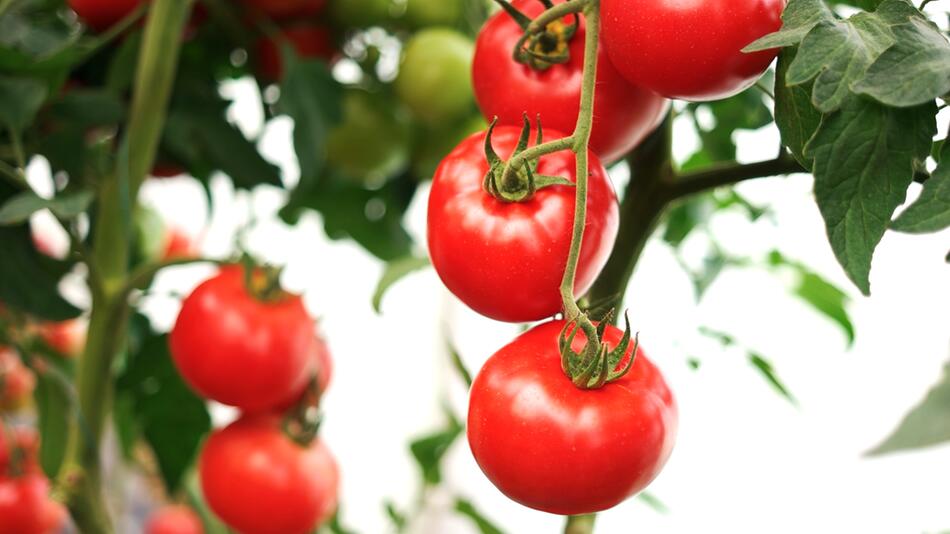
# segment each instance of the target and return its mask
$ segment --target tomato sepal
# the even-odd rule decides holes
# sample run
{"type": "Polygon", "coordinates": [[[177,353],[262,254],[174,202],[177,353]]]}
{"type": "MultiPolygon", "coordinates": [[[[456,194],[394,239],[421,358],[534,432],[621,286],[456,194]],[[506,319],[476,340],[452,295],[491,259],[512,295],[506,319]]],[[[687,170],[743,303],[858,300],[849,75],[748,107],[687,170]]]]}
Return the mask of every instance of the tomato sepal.
{"type": "Polygon", "coordinates": [[[573,344],[577,334],[583,328],[577,319],[568,321],[560,332],[558,340],[562,369],[575,386],[581,389],[598,389],[625,376],[632,369],[639,345],[639,333],[632,336],[629,316],[625,312],[625,329],[622,337],[615,347],[611,350],[607,343],[602,341],[613,314],[613,309],[596,325],[595,336],[588,335],[583,348],[574,351],[573,344]],[[629,359],[619,368],[631,344],[631,337],[633,337],[633,350],[629,359]]]}
{"type": "MultiPolygon", "coordinates": [[[[505,160],[501,159],[495,151],[492,144],[492,135],[498,120],[496,116],[489,126],[485,139],[485,153],[489,168],[483,183],[484,190],[498,200],[504,202],[523,202],[529,200],[537,191],[546,187],[557,186],[575,187],[574,182],[562,177],[536,174],[539,158],[527,158],[520,169],[512,169],[505,160]]],[[[510,157],[514,158],[526,151],[529,143],[531,125],[526,113],[524,119],[524,125],[518,143],[510,157]]],[[[539,116],[537,120],[538,129],[535,146],[543,144],[543,132],[539,116]]]]}

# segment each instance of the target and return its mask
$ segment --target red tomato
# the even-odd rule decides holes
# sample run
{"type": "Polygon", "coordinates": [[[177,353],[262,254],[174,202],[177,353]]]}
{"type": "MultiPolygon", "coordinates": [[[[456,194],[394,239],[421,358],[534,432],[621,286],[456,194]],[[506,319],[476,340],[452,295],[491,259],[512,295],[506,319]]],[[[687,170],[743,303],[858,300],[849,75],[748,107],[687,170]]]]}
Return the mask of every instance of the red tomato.
{"type": "MultiPolygon", "coordinates": [[[[512,56],[517,41],[524,33],[513,18],[503,11],[498,11],[485,25],[478,35],[473,65],[473,85],[479,106],[488,121],[497,115],[501,124],[520,125],[525,111],[533,120],[539,113],[543,126],[567,132],[574,131],[580,107],[585,33],[584,20],[569,45],[570,61],[541,71],[515,61],[512,56]]],[[[606,52],[600,50],[595,95],[594,119],[590,147],[605,162],[613,162],[637,146],[660,122],[669,108],[669,100],[627,82],[606,58],[606,52]]],[[[512,4],[528,16],[535,17],[545,9],[538,0],[517,0],[512,4]]]]}
{"type": "Polygon", "coordinates": [[[16,409],[27,403],[33,392],[36,380],[32,371],[25,367],[18,356],[9,349],[0,347],[0,409],[16,409]]]}
{"type": "Polygon", "coordinates": [[[0,421],[0,479],[12,475],[10,462],[12,457],[10,439],[12,437],[16,447],[20,449],[23,464],[17,466],[17,471],[28,473],[39,473],[40,469],[37,460],[37,456],[39,448],[39,437],[34,429],[23,427],[5,427],[0,421]]]}
{"type": "MultiPolygon", "coordinates": [[[[332,59],[336,51],[329,29],[321,26],[303,24],[284,28],[281,32],[281,37],[289,42],[293,47],[298,55],[303,58],[322,58],[328,61],[332,59]]],[[[279,81],[283,75],[283,62],[280,49],[280,43],[267,37],[262,37],[257,44],[258,64],[261,77],[269,81],[279,81]]]]}
{"type": "Polygon", "coordinates": [[[316,363],[316,367],[318,375],[318,382],[321,392],[325,392],[329,386],[333,373],[333,363],[331,354],[328,345],[322,336],[318,335],[313,349],[313,353],[316,363]]]}
{"type": "MultiPolygon", "coordinates": [[[[433,265],[447,288],[475,311],[493,319],[511,322],[529,322],[552,316],[561,309],[559,287],[569,253],[573,223],[575,188],[556,185],[542,189],[526,202],[508,203],[497,200],[482,188],[488,167],[483,147],[486,133],[482,132],[467,138],[442,161],[433,179],[428,208],[428,246],[433,265]]],[[[587,291],[607,261],[616,237],[619,219],[617,199],[604,167],[592,153],[589,166],[588,213],[575,285],[575,294],[581,295],[587,291]]],[[[564,177],[576,182],[575,156],[567,150],[540,158],[537,170],[539,174],[564,177]]],[[[520,128],[503,126],[495,129],[492,140],[494,148],[501,157],[507,157],[517,145],[520,128]]],[[[563,135],[547,129],[549,138],[563,135]]]]}
{"type": "Polygon", "coordinates": [[[86,340],[86,326],[84,322],[76,319],[59,322],[55,322],[43,323],[38,326],[38,331],[40,336],[47,345],[62,356],[69,357],[74,357],[79,355],[83,351],[86,340]]]}
{"type": "Polygon", "coordinates": [[[186,172],[183,168],[173,163],[165,162],[157,162],[154,166],[150,174],[152,177],[159,178],[170,178],[182,175],[186,172]]]}
{"type": "Polygon", "coordinates": [[[189,508],[185,506],[166,506],[152,514],[145,527],[145,534],[203,534],[204,530],[200,518],[189,508]]]}
{"type": "MultiPolygon", "coordinates": [[[[474,457],[487,477],[508,497],[526,506],[554,514],[571,515],[593,513],[613,507],[646,487],[662,469],[673,448],[678,418],[674,399],[661,374],[641,351],[637,352],[635,363],[626,376],[597,390],[582,390],[574,386],[562,370],[557,340],[565,322],[552,321],[533,328],[493,355],[483,367],[472,386],[468,419],[468,438],[474,457]]],[[[615,347],[624,333],[611,325],[604,336],[609,346],[615,347]]],[[[579,332],[572,347],[581,350],[585,339],[583,332],[579,332]]]]}
{"type": "Polygon", "coordinates": [[[244,0],[245,5],[250,9],[255,10],[268,17],[274,19],[288,19],[311,16],[318,14],[326,6],[326,0],[244,0]]]}
{"type": "Polygon", "coordinates": [[[244,534],[304,534],[314,529],[332,516],[337,506],[339,472],[335,461],[322,441],[316,440],[306,447],[299,445],[282,433],[280,419],[272,415],[246,416],[222,430],[215,431],[207,441],[199,459],[199,474],[204,494],[211,509],[228,525],[244,534]]]}
{"type": "Polygon", "coordinates": [[[299,296],[286,294],[272,301],[259,301],[245,288],[244,269],[235,265],[221,270],[219,274],[203,283],[186,298],[170,336],[170,349],[178,370],[189,385],[205,397],[226,404],[252,410],[267,409],[278,405],[303,388],[311,375],[313,363],[311,352],[315,327],[313,321],[308,315],[299,296]]]}
{"type": "Polygon", "coordinates": [[[195,244],[189,236],[179,229],[172,227],[167,230],[165,247],[161,258],[166,261],[170,260],[194,258],[197,254],[195,248],[195,244]]]}
{"type": "Polygon", "coordinates": [[[629,81],[668,97],[698,101],[716,100],[731,96],[751,86],[777,55],[778,49],[747,54],[740,52],[744,47],[763,36],[780,29],[785,0],[697,0],[681,1],[659,0],[601,0],[602,40],[612,63],[629,81]]]}
{"type": "Polygon", "coordinates": [[[131,14],[141,4],[143,0],[67,0],[68,4],[82,21],[96,31],[104,31],[131,14]]]}
{"type": "Polygon", "coordinates": [[[48,496],[50,488],[48,480],[42,474],[33,473],[15,478],[0,477],[0,534],[50,534],[61,529],[65,520],[65,509],[59,504],[50,500],[48,496]]]}

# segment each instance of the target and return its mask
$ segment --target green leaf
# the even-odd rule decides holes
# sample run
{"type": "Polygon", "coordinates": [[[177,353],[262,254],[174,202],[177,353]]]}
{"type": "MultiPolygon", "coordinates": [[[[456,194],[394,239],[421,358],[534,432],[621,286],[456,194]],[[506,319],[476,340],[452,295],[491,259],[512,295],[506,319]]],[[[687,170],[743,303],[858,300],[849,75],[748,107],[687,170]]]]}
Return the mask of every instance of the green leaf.
{"type": "Polygon", "coordinates": [[[447,349],[452,360],[453,366],[459,375],[468,387],[472,387],[473,380],[472,375],[465,365],[460,354],[452,344],[447,341],[447,349]]]}
{"type": "Polygon", "coordinates": [[[503,534],[503,532],[476,509],[472,503],[463,499],[457,499],[455,509],[458,513],[471,519],[475,524],[481,534],[503,534]]]}
{"type": "Polygon", "coordinates": [[[670,513],[669,507],[661,500],[653,494],[649,492],[643,491],[636,496],[645,504],[658,513],[666,515],[670,513]]]}
{"type": "Polygon", "coordinates": [[[816,199],[826,225],[830,242],[838,260],[850,278],[865,295],[870,293],[869,275],[873,253],[889,224],[894,211],[905,199],[907,189],[913,179],[915,165],[928,156],[935,131],[935,106],[930,104],[908,109],[887,108],[866,98],[850,98],[839,112],[824,117],[818,130],[805,149],[805,154],[814,157],[815,191],[816,199]]]}
{"type": "Polygon", "coordinates": [[[163,479],[171,495],[180,487],[184,476],[196,457],[200,443],[211,427],[211,419],[204,401],[197,397],[184,383],[174,367],[169,353],[167,335],[152,335],[142,340],[140,349],[130,353],[127,366],[117,383],[117,398],[125,396],[131,399],[133,413],[138,427],[155,453],[163,479]]]}
{"type": "Polygon", "coordinates": [[[799,43],[814,26],[822,22],[829,22],[834,20],[834,16],[822,0],[789,0],[782,16],[783,26],[779,31],[765,36],[743,48],[743,52],[753,52],[795,45],[799,43]]]}
{"type": "Polygon", "coordinates": [[[821,113],[811,104],[811,96],[813,89],[813,83],[802,84],[791,86],[786,83],[786,76],[789,66],[794,61],[798,48],[786,48],[779,54],[776,72],[777,79],[775,93],[775,120],[784,144],[800,164],[807,169],[811,169],[813,164],[812,160],[804,155],[804,148],[819,126],[821,119],[821,113]]]}
{"type": "Polygon", "coordinates": [[[950,226],[950,145],[945,143],[941,150],[940,162],[931,176],[924,184],[920,195],[914,203],[900,214],[896,220],[891,223],[891,228],[900,232],[915,233],[927,233],[940,231],[950,226]]]}
{"type": "Polygon", "coordinates": [[[907,23],[892,28],[897,42],[884,52],[868,69],[864,77],[852,86],[855,92],[866,94],[887,105],[897,107],[915,106],[935,99],[950,92],[950,43],[932,23],[915,18],[907,23]]]}
{"type": "Polygon", "coordinates": [[[38,419],[37,430],[41,436],[39,460],[44,472],[50,477],[56,477],[64,458],[70,419],[74,413],[73,400],[67,388],[69,384],[55,374],[55,370],[42,373],[36,373],[37,380],[33,395],[36,404],[38,419]]]}
{"type": "Polygon", "coordinates": [[[463,433],[464,427],[455,416],[449,413],[449,423],[446,428],[435,433],[415,440],[409,445],[412,454],[422,471],[423,477],[427,484],[438,485],[441,481],[441,460],[450,447],[463,433]]]}
{"type": "Polygon", "coordinates": [[[381,304],[382,300],[389,288],[406,276],[412,273],[432,265],[428,257],[407,256],[388,263],[378,283],[373,295],[372,302],[373,309],[378,313],[381,313],[381,304]]]}
{"type": "Polygon", "coordinates": [[[855,338],[855,328],[845,307],[849,300],[846,293],[800,263],[788,260],[777,251],[771,251],[768,262],[773,266],[784,266],[792,269],[797,274],[793,290],[795,294],[819,312],[840,326],[846,335],[849,346],[853,345],[855,338]]]}
{"type": "Polygon", "coordinates": [[[32,78],[13,78],[5,76],[0,76],[0,122],[5,127],[20,131],[32,123],[35,116],[45,100],[47,95],[47,89],[46,84],[32,78]]]}
{"type": "Polygon", "coordinates": [[[294,144],[300,167],[302,184],[308,184],[317,180],[326,163],[326,143],[330,131],[334,126],[342,121],[342,86],[334,80],[328,66],[322,61],[295,61],[287,61],[287,75],[281,87],[281,95],[277,105],[278,110],[290,116],[294,121],[294,144]]]}
{"type": "Polygon", "coordinates": [[[730,347],[736,345],[736,341],[734,337],[730,335],[704,326],[699,326],[699,333],[716,341],[723,345],[725,347],[730,347]]]}
{"type": "Polygon", "coordinates": [[[125,116],[125,108],[122,100],[116,94],[106,90],[96,89],[71,89],[58,101],[52,105],[51,113],[57,122],[65,122],[75,127],[86,128],[116,124],[122,121],[125,116]]]}
{"type": "Polygon", "coordinates": [[[52,199],[44,199],[31,192],[25,192],[11,198],[0,207],[0,225],[6,225],[19,224],[27,221],[32,214],[43,209],[48,209],[56,215],[65,219],[70,219],[86,211],[94,199],[94,193],[90,191],[84,191],[76,193],[60,195],[52,199]]]}
{"type": "Polygon", "coordinates": [[[898,451],[926,447],[950,441],[950,363],[944,369],[942,380],[930,390],[922,401],[907,414],[892,434],[879,445],[866,454],[873,456],[898,451]]]}
{"type": "Polygon", "coordinates": [[[797,406],[797,402],[785,385],[778,378],[771,363],[758,354],[754,353],[749,353],[749,361],[763,376],[775,390],[793,404],[797,406]]]}
{"type": "Polygon", "coordinates": [[[689,235],[713,213],[712,200],[710,195],[696,195],[677,204],[668,212],[664,232],[662,237],[664,241],[674,248],[679,248],[689,235]]]}
{"type": "Polygon", "coordinates": [[[397,532],[403,532],[407,525],[407,519],[404,513],[398,510],[393,502],[387,500],[384,505],[387,515],[395,528],[397,532]]]}

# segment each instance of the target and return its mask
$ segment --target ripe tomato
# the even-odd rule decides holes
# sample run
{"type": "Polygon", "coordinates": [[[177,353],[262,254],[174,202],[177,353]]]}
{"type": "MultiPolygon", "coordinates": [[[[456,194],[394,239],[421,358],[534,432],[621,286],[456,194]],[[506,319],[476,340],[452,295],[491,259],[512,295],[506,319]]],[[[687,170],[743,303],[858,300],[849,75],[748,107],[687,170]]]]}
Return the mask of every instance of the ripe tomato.
{"type": "MultiPolygon", "coordinates": [[[[566,515],[587,514],[611,508],[646,487],[662,469],[673,448],[678,418],[674,399],[661,374],[639,349],[633,367],[624,377],[597,390],[580,390],[562,371],[558,340],[564,321],[552,321],[533,328],[493,355],[483,367],[472,386],[468,419],[468,438],[474,457],[487,477],[508,497],[526,506],[551,513],[566,515]]],[[[622,330],[609,326],[604,337],[610,347],[615,347],[623,335],[622,330]]],[[[573,344],[575,350],[582,349],[585,338],[583,332],[579,332],[573,344]]]]}
{"type": "Polygon", "coordinates": [[[668,97],[698,101],[716,100],[731,96],[752,85],[777,55],[778,49],[747,54],[740,52],[744,47],[761,37],[780,29],[785,0],[711,0],[679,2],[664,0],[601,0],[602,40],[612,63],[629,81],[668,97]]]}
{"type": "MultiPolygon", "coordinates": [[[[524,33],[513,18],[503,11],[498,11],[483,27],[476,42],[472,77],[477,103],[487,119],[497,116],[502,124],[521,125],[524,112],[533,119],[539,114],[543,126],[567,132],[574,131],[580,109],[585,33],[584,20],[569,44],[570,59],[567,63],[554,65],[545,70],[538,70],[514,60],[512,54],[518,40],[524,33]]],[[[601,49],[599,56],[590,147],[606,164],[615,161],[634,148],[660,123],[669,108],[669,101],[651,92],[627,82],[606,58],[606,53],[601,49]]],[[[544,5],[536,0],[517,0],[512,4],[528,16],[535,17],[544,10],[544,5]]]]}
{"type": "Polygon", "coordinates": [[[87,327],[85,322],[76,319],[59,322],[49,322],[38,325],[38,332],[45,344],[54,350],[60,355],[66,357],[75,357],[82,353],[86,342],[86,331],[87,327]]]}
{"type": "Polygon", "coordinates": [[[327,0],[244,0],[245,5],[250,9],[254,10],[270,18],[277,20],[307,17],[318,14],[325,6],[327,0]]]}
{"type": "Polygon", "coordinates": [[[404,50],[399,73],[394,85],[396,93],[416,117],[430,124],[442,124],[467,115],[473,110],[473,94],[471,84],[471,72],[473,45],[469,38],[453,30],[444,28],[433,28],[418,32],[408,42],[404,50]]]}
{"type": "Polygon", "coordinates": [[[174,163],[168,162],[157,162],[151,170],[150,175],[155,178],[170,178],[179,176],[185,174],[186,171],[181,167],[174,163]]]}
{"type": "Polygon", "coordinates": [[[224,429],[213,432],[204,447],[199,460],[199,474],[203,491],[210,507],[225,523],[244,534],[303,534],[314,529],[328,519],[336,511],[339,473],[335,460],[321,441],[316,440],[306,447],[299,445],[282,433],[280,419],[272,415],[244,416],[224,429]]]}
{"type": "Polygon", "coordinates": [[[165,246],[162,255],[162,260],[186,259],[196,257],[196,246],[191,237],[186,234],[177,228],[172,227],[167,230],[165,240],[165,246]]]}
{"type": "MultiPolygon", "coordinates": [[[[336,51],[330,32],[326,27],[310,24],[301,24],[281,29],[281,37],[287,41],[301,58],[322,58],[329,62],[333,57],[336,51]]],[[[268,81],[278,81],[282,79],[284,71],[280,47],[281,43],[265,36],[257,41],[257,53],[258,69],[262,78],[268,81]]]]}
{"type": "Polygon", "coordinates": [[[26,427],[5,427],[0,421],[0,479],[12,475],[13,470],[10,463],[12,457],[10,440],[12,436],[15,447],[20,449],[22,464],[16,466],[16,471],[27,473],[40,473],[40,468],[37,461],[37,456],[39,448],[39,437],[34,429],[26,427]]]}
{"type": "MultiPolygon", "coordinates": [[[[568,258],[573,224],[575,188],[561,186],[544,187],[526,202],[508,203],[497,200],[483,189],[483,181],[489,168],[483,148],[486,134],[482,132],[469,137],[445,158],[434,175],[428,207],[428,246],[433,265],[448,289],[475,311],[494,319],[511,322],[529,322],[552,316],[561,309],[559,287],[568,258]]],[[[606,172],[596,156],[591,154],[589,167],[588,212],[575,286],[575,295],[581,295],[587,291],[605,264],[615,241],[619,219],[617,199],[606,172]]],[[[575,156],[567,150],[540,158],[537,170],[538,174],[563,177],[576,182],[575,156]]],[[[497,153],[504,158],[514,150],[520,134],[520,128],[502,126],[495,129],[492,141],[497,153]]],[[[547,130],[552,138],[563,134],[547,130]]]]}
{"type": "Polygon", "coordinates": [[[152,514],[145,527],[145,534],[203,534],[204,530],[200,518],[189,508],[185,506],[166,506],[152,514]]]}
{"type": "Polygon", "coordinates": [[[48,497],[50,486],[46,477],[38,473],[31,473],[15,478],[0,477],[0,532],[14,534],[50,534],[58,531],[62,528],[66,515],[65,509],[58,503],[51,501],[48,497]]]}
{"type": "Polygon", "coordinates": [[[102,31],[106,30],[129,15],[141,4],[143,0],[67,0],[68,4],[83,22],[96,31],[102,31]]]}
{"type": "Polygon", "coordinates": [[[260,410],[276,406],[304,388],[312,370],[311,349],[315,325],[308,315],[299,296],[286,294],[267,302],[256,299],[245,285],[244,269],[236,266],[223,268],[219,274],[203,283],[186,298],[170,336],[170,349],[177,368],[186,382],[200,394],[215,401],[245,409],[260,410]]]}
{"type": "Polygon", "coordinates": [[[36,379],[32,372],[25,366],[14,352],[6,348],[0,347],[0,410],[11,409],[18,409],[27,403],[31,397],[35,386],[36,379]]]}
{"type": "Polygon", "coordinates": [[[325,339],[321,336],[317,334],[312,352],[318,379],[318,384],[321,392],[325,392],[329,386],[333,373],[333,363],[331,353],[325,339]]]}

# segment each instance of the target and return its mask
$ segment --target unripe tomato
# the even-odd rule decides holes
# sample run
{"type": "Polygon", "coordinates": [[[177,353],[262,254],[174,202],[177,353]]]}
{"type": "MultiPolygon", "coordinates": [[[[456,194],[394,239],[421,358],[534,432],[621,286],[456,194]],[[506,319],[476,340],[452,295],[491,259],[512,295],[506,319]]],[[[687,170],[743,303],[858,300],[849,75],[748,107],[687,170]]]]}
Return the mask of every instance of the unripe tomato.
{"type": "Polygon", "coordinates": [[[32,372],[25,366],[14,352],[6,348],[0,347],[0,411],[17,409],[29,402],[35,386],[36,380],[32,372]]]}
{"type": "Polygon", "coordinates": [[[200,518],[189,508],[185,506],[166,506],[152,514],[145,527],[145,534],[204,534],[204,529],[200,518]]]}
{"type": "Polygon", "coordinates": [[[601,5],[603,43],[614,66],[631,82],[671,98],[698,101],[718,100],[731,96],[754,84],[777,55],[778,49],[745,54],[741,50],[750,43],[780,28],[785,0],[711,0],[676,2],[665,0],[602,0],[601,5]]]}
{"type": "MultiPolygon", "coordinates": [[[[531,508],[560,515],[588,514],[611,508],[645,488],[660,472],[673,448],[678,418],[675,401],[661,374],[640,350],[628,375],[597,390],[582,390],[576,387],[562,370],[558,345],[559,335],[565,325],[564,321],[552,321],[533,328],[493,355],[482,368],[472,386],[468,419],[468,438],[474,457],[487,477],[509,498],[531,508]]],[[[603,338],[610,348],[616,347],[624,332],[609,325],[603,338]]],[[[580,331],[572,344],[575,351],[582,350],[586,337],[580,331]]],[[[618,367],[624,366],[634,349],[632,344],[618,367]]]]}
{"type": "Polygon", "coordinates": [[[318,14],[325,6],[327,0],[244,0],[245,5],[251,10],[255,10],[268,17],[277,20],[308,17],[318,14]]]}
{"type": "MultiPolygon", "coordinates": [[[[333,57],[336,51],[331,34],[326,27],[310,24],[300,24],[283,28],[280,33],[280,37],[288,42],[300,57],[306,59],[321,58],[329,62],[333,57]]],[[[278,81],[282,79],[284,72],[280,46],[284,44],[265,36],[258,40],[257,47],[258,70],[262,78],[268,81],[278,81]]]]}
{"type": "Polygon", "coordinates": [[[46,477],[38,473],[31,473],[15,478],[0,477],[0,533],[8,534],[51,534],[59,531],[65,522],[66,512],[62,505],[49,499],[50,486],[46,477]]]}
{"type": "Polygon", "coordinates": [[[329,9],[331,16],[338,26],[345,28],[352,27],[363,28],[380,25],[389,21],[393,13],[398,7],[394,0],[330,0],[329,9]]]}
{"type": "Polygon", "coordinates": [[[471,72],[473,44],[469,38],[453,30],[441,28],[431,28],[417,33],[407,43],[403,53],[399,74],[395,82],[395,92],[415,116],[431,124],[445,125],[449,121],[467,115],[473,109],[473,94],[471,86],[471,72]]]}
{"type": "Polygon", "coordinates": [[[327,145],[328,161],[350,178],[368,185],[378,184],[406,169],[409,161],[409,127],[407,118],[382,95],[352,88],[345,94],[343,102],[343,122],[330,133],[327,145]]]}
{"type": "Polygon", "coordinates": [[[403,16],[410,28],[419,28],[435,26],[455,26],[462,18],[464,11],[463,0],[407,0],[405,12],[403,16]]]}
{"type": "MultiPolygon", "coordinates": [[[[573,227],[575,189],[567,186],[554,186],[541,189],[528,201],[511,203],[497,200],[483,189],[483,181],[489,169],[484,150],[485,135],[483,131],[466,139],[445,158],[434,175],[428,206],[428,246],[433,265],[447,288],[472,309],[490,318],[511,322],[528,322],[543,319],[559,312],[562,306],[559,289],[568,258],[573,227]]],[[[575,295],[582,295],[589,289],[607,261],[616,238],[619,217],[617,199],[605,169],[594,154],[590,152],[587,217],[575,284],[575,295]]],[[[537,174],[563,177],[576,183],[576,166],[573,152],[563,151],[539,158],[537,174]]],[[[495,128],[491,144],[501,157],[507,158],[517,144],[521,129],[509,126],[495,128]]],[[[557,131],[545,130],[550,138],[564,136],[557,131]]]]}
{"type": "Polygon", "coordinates": [[[201,452],[198,469],[203,492],[211,509],[222,521],[243,534],[306,534],[330,518],[337,508],[339,472],[335,461],[321,440],[316,440],[307,446],[300,445],[282,433],[280,419],[272,415],[244,416],[224,429],[213,432],[201,452]]]}
{"type": "Polygon", "coordinates": [[[481,114],[474,114],[469,118],[458,122],[452,121],[445,127],[435,127],[420,125],[416,133],[416,142],[413,152],[412,170],[417,178],[425,180],[431,179],[442,160],[460,143],[469,136],[486,129],[487,125],[481,114]]]}
{"type": "MultiPolygon", "coordinates": [[[[315,327],[299,296],[284,293],[272,300],[261,301],[249,292],[242,267],[230,266],[197,287],[185,300],[170,336],[170,349],[175,363],[184,380],[197,392],[207,398],[229,405],[251,410],[260,410],[275,407],[303,389],[311,374],[313,363],[311,352],[315,327]]],[[[251,284],[260,283],[256,272],[251,284]]]]}
{"type": "MultiPolygon", "coordinates": [[[[569,61],[540,70],[514,60],[512,55],[517,42],[524,32],[512,17],[500,10],[483,27],[477,39],[473,67],[473,84],[478,105],[487,119],[497,116],[502,124],[521,125],[525,112],[532,120],[539,115],[543,126],[567,132],[574,132],[580,109],[586,27],[583,18],[576,33],[568,44],[569,61]]],[[[606,163],[612,163],[636,147],[662,120],[669,108],[669,101],[652,92],[627,82],[608,60],[601,47],[598,56],[593,125],[591,132],[590,148],[606,163]]],[[[535,17],[544,10],[544,5],[536,0],[516,0],[513,5],[528,16],[535,17]]]]}
{"type": "Polygon", "coordinates": [[[96,31],[104,31],[131,14],[141,4],[143,0],[67,0],[68,4],[83,22],[96,31]]]}

